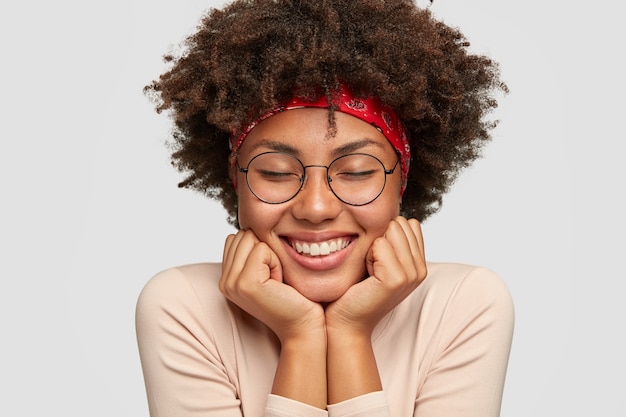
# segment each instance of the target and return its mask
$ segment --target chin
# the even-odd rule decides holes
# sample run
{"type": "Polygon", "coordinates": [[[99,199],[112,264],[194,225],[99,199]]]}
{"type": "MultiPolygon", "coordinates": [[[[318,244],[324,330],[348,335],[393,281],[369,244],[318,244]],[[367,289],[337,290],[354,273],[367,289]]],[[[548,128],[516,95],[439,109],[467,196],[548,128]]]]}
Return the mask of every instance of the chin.
{"type": "Polygon", "coordinates": [[[362,280],[366,273],[364,261],[356,262],[345,262],[337,268],[322,270],[316,270],[305,268],[285,262],[283,264],[283,282],[297,290],[302,295],[311,301],[319,303],[331,303],[342,297],[348,290],[352,286],[362,280]]]}
{"type": "Polygon", "coordinates": [[[287,279],[285,282],[290,285],[306,298],[314,302],[321,303],[331,303],[342,297],[345,293],[353,284],[345,281],[339,282],[328,282],[333,280],[331,280],[320,278],[310,278],[305,282],[289,282],[287,279]]]}
{"type": "Polygon", "coordinates": [[[319,303],[326,304],[331,303],[339,299],[347,290],[347,288],[342,291],[329,292],[327,291],[314,291],[316,290],[308,291],[304,290],[302,291],[298,290],[303,296],[311,301],[319,303]]]}

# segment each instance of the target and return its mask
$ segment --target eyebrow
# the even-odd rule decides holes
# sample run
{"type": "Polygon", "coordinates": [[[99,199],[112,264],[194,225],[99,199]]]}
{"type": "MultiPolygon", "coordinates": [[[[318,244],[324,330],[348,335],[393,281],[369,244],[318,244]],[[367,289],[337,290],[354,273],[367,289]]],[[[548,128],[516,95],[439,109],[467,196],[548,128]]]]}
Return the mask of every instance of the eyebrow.
{"type": "MultiPolygon", "coordinates": [[[[380,142],[369,138],[364,138],[350,142],[332,150],[330,154],[334,157],[337,157],[357,151],[367,146],[372,145],[382,148],[384,147],[380,142]]],[[[301,153],[297,148],[279,141],[265,139],[259,141],[251,147],[251,151],[261,147],[266,147],[273,151],[289,153],[297,157],[301,157],[301,153]]]]}
{"type": "Polygon", "coordinates": [[[280,152],[288,153],[298,157],[300,156],[300,152],[292,146],[279,141],[276,141],[265,139],[259,141],[251,147],[251,152],[261,147],[267,148],[273,151],[280,152]]]}
{"type": "Polygon", "coordinates": [[[333,150],[332,153],[333,157],[338,157],[350,153],[352,153],[363,148],[367,146],[372,145],[376,146],[383,149],[383,145],[378,141],[368,138],[357,140],[343,145],[333,150]]]}

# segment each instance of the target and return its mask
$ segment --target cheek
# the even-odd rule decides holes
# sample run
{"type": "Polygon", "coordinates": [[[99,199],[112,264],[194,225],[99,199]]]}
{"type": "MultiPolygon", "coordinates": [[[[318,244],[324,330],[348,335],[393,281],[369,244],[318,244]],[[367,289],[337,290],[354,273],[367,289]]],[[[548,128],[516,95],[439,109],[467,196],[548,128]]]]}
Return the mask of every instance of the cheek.
{"type": "Polygon", "coordinates": [[[238,216],[239,226],[241,230],[252,230],[261,240],[267,231],[271,229],[281,216],[281,214],[278,206],[264,203],[259,200],[247,190],[246,183],[239,185],[245,187],[238,190],[238,216]]]}
{"type": "Polygon", "coordinates": [[[378,204],[377,210],[382,214],[383,213],[387,214],[392,219],[399,215],[402,200],[401,193],[401,184],[398,178],[392,178],[387,184],[382,194],[374,203],[378,204]]]}
{"type": "Polygon", "coordinates": [[[253,215],[255,212],[254,208],[255,204],[245,191],[241,189],[241,184],[239,184],[237,192],[238,194],[238,219],[239,225],[242,230],[247,230],[253,228],[255,222],[255,218],[259,218],[259,215],[253,215]]]}
{"type": "Polygon", "coordinates": [[[369,205],[356,208],[357,210],[353,212],[355,217],[361,225],[361,227],[373,237],[382,236],[386,230],[390,221],[397,217],[400,212],[400,206],[401,200],[398,196],[400,192],[384,193],[379,198],[369,205]]]}

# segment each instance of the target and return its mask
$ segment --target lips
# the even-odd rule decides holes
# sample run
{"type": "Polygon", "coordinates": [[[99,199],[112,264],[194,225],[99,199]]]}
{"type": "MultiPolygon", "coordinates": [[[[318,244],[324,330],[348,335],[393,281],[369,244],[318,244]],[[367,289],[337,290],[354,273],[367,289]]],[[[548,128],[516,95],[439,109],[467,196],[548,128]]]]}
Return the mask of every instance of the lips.
{"type": "Polygon", "coordinates": [[[293,240],[289,240],[289,245],[299,253],[299,254],[306,255],[313,257],[325,256],[345,249],[350,243],[351,239],[347,237],[343,238],[334,239],[318,242],[310,242],[293,240]]]}

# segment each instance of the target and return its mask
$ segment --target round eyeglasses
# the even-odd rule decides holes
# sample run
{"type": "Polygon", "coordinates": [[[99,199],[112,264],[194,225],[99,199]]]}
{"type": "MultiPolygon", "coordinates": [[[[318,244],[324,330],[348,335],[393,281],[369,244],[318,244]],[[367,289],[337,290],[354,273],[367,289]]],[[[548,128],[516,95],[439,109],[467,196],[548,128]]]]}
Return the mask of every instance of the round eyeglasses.
{"type": "Polygon", "coordinates": [[[361,206],[371,203],[381,195],[386,184],[387,175],[393,174],[398,164],[399,158],[391,169],[386,169],[382,161],[372,155],[361,153],[354,153],[341,156],[332,161],[328,166],[322,165],[305,165],[297,158],[289,154],[281,152],[266,152],[254,156],[245,168],[240,167],[237,161],[237,167],[240,172],[246,174],[247,185],[252,193],[260,200],[269,204],[281,204],[293,199],[302,189],[306,179],[306,168],[326,168],[326,180],[330,189],[337,198],[348,205],[361,206]]]}

